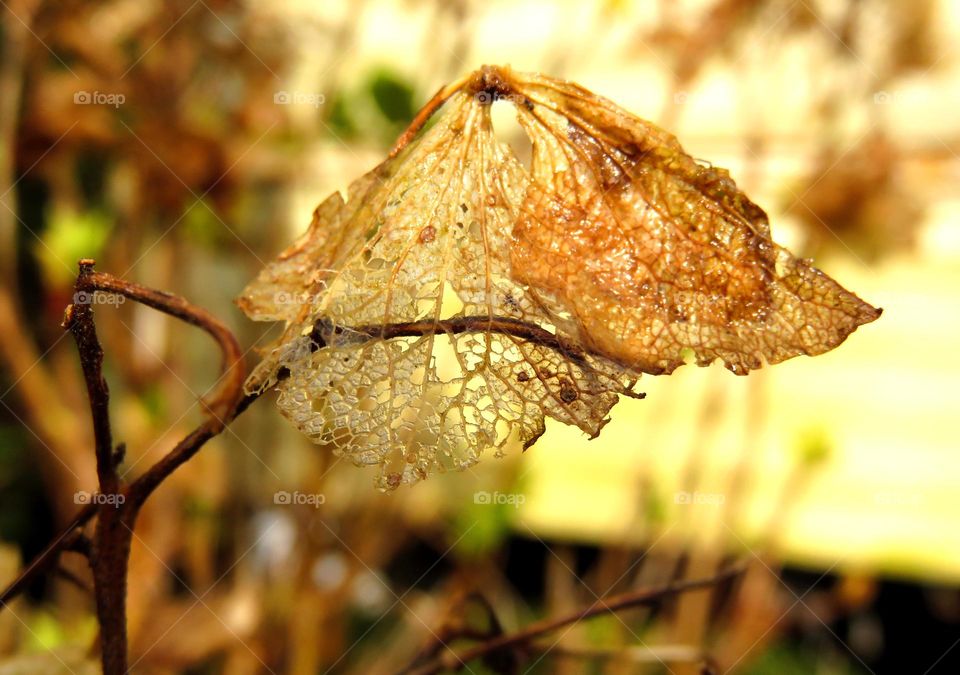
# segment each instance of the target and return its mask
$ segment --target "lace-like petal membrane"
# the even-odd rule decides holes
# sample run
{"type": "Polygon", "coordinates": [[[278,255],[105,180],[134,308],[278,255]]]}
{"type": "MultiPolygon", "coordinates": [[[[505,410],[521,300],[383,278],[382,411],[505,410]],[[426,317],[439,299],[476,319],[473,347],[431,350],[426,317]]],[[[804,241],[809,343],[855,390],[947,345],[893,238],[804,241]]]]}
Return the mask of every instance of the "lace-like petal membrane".
{"type": "Polygon", "coordinates": [[[435,472],[470,467],[487,448],[499,455],[511,441],[528,447],[543,433],[546,416],[598,435],[619,395],[634,395],[639,374],[669,374],[690,355],[702,366],[719,359],[737,375],[802,354],[815,355],[836,347],[859,325],[875,320],[881,312],[772,241],[766,214],[740,191],[725,170],[701,165],[683,151],[675,137],[575,84],[498,67],[485,67],[439,92],[384,163],[350,185],[346,199],[335,193],[317,208],[308,231],[247,286],[237,303],[253,320],[284,321],[287,328],[246,383],[249,392],[276,385],[280,410],[306,435],[360,465],[379,465],[378,487],[385,490],[420,480],[435,472]],[[509,100],[534,150],[529,171],[494,134],[489,108],[493,100],[509,100]],[[431,115],[436,123],[416,138],[415,133],[431,115]]]}

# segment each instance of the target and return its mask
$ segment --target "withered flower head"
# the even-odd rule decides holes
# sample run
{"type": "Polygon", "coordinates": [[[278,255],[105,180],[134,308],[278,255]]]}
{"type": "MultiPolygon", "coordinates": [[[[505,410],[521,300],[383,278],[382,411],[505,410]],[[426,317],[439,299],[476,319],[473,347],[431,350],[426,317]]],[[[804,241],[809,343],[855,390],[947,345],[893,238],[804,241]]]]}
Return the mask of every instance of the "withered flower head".
{"type": "Polygon", "coordinates": [[[362,465],[380,465],[378,484],[384,490],[422,479],[434,471],[470,467],[487,447],[498,453],[513,439],[528,447],[543,433],[546,415],[596,436],[620,394],[632,395],[640,373],[670,374],[690,353],[701,366],[720,358],[737,375],[802,354],[816,355],[838,346],[858,325],[875,320],[881,312],[772,241],[767,215],[741,192],[725,170],[702,165],[686,154],[673,136],[579,86],[561,80],[488,66],[441,90],[420,113],[385,162],[351,184],[346,200],[336,193],[320,205],[307,232],[261,272],[237,301],[251,319],[287,322],[285,334],[270,349],[246,386],[252,391],[278,384],[280,409],[302,432],[362,465]],[[529,170],[494,136],[489,107],[492,100],[509,100],[532,143],[532,165],[529,170]],[[436,113],[436,124],[418,136],[426,120],[436,113]]]}

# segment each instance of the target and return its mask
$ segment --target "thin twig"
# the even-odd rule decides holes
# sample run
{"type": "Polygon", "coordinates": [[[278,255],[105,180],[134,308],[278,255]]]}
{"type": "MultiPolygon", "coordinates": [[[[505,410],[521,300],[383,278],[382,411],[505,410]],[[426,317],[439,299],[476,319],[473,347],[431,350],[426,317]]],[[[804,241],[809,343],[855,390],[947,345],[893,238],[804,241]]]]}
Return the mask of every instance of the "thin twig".
{"type": "Polygon", "coordinates": [[[205,331],[216,341],[222,353],[220,389],[208,405],[213,413],[224,419],[235,408],[241,396],[245,372],[242,366],[243,353],[237,339],[228,327],[207,311],[190,303],[182,297],[127,281],[102,272],[91,272],[87,278],[88,289],[118,294],[184,321],[205,331]]]}
{"type": "Polygon", "coordinates": [[[484,93],[488,95],[486,102],[491,103],[496,99],[512,95],[513,89],[504,79],[500,67],[483,66],[480,70],[470,73],[439,89],[434,95],[420,110],[395,143],[387,158],[393,159],[403,151],[424,127],[436,111],[455,94],[461,91],[474,95],[484,93]]]}
{"type": "Polygon", "coordinates": [[[433,631],[432,639],[412,660],[406,670],[410,670],[431,663],[441,651],[449,648],[449,643],[458,639],[486,640],[503,635],[504,631],[494,609],[485,596],[478,592],[474,591],[463,595],[453,602],[451,608],[448,612],[448,619],[437,630],[433,631]],[[476,630],[465,624],[466,607],[473,601],[483,609],[489,623],[489,630],[476,630]]]}
{"type": "Polygon", "coordinates": [[[451,84],[441,87],[422,109],[418,113],[397,140],[388,157],[392,159],[398,155],[412,141],[433,115],[449,98],[461,88],[468,78],[465,77],[451,84]]]}
{"type": "Polygon", "coordinates": [[[345,328],[331,326],[326,318],[319,319],[315,324],[310,335],[311,339],[319,346],[324,346],[324,334],[332,330],[334,335],[354,335],[374,339],[391,339],[399,337],[416,337],[426,335],[446,333],[453,335],[472,332],[505,334],[559,351],[582,366],[588,367],[586,352],[576,344],[537,325],[510,317],[488,316],[465,316],[439,320],[426,320],[345,328]]]}
{"type": "Polygon", "coordinates": [[[124,280],[105,273],[93,272],[88,277],[89,290],[118,294],[172,316],[204,330],[216,341],[222,356],[220,382],[217,393],[206,404],[212,415],[181,441],[168,453],[128,487],[126,494],[132,505],[139,507],[164,479],[195,454],[206,441],[217,435],[257,397],[243,398],[243,384],[245,375],[242,350],[235,336],[225,324],[204,309],[197,307],[181,297],[124,280]]]}
{"type": "Polygon", "coordinates": [[[101,634],[102,665],[105,675],[124,675],[127,671],[126,588],[129,557],[136,518],[144,502],[162,482],[256,399],[257,395],[243,396],[244,370],[240,346],[232,332],[212,315],[177,296],[145,287],[94,271],[94,260],[80,260],[74,303],[66,309],[64,324],[76,341],[89,397],[94,431],[99,493],[113,498],[94,502],[83,507],[60,537],[48,546],[1,595],[3,608],[37,576],[51,569],[63,550],[87,550],[94,578],[94,591],[101,634]],[[130,485],[122,485],[116,467],[122,457],[122,445],[114,450],[109,417],[109,391],[102,373],[103,351],[96,333],[92,307],[95,292],[117,293],[203,329],[216,340],[222,355],[222,370],[217,394],[208,405],[210,416],[130,485]],[[78,528],[95,515],[99,515],[93,539],[87,543],[78,528]]]}
{"type": "Polygon", "coordinates": [[[531,624],[517,632],[493,638],[460,652],[448,651],[425,666],[413,665],[400,672],[421,675],[431,675],[444,671],[458,671],[466,664],[476,659],[511,648],[530,645],[536,638],[563,627],[597,615],[615,612],[634,607],[654,604],[664,599],[681,593],[713,586],[738,576],[743,572],[743,566],[735,566],[710,577],[674,582],[658,587],[640,589],[598,600],[587,607],[557,618],[548,618],[531,624]]]}
{"type": "MultiPolygon", "coordinates": [[[[536,344],[557,352],[587,371],[596,369],[589,359],[600,357],[616,364],[629,372],[658,375],[663,373],[663,368],[645,367],[618,362],[610,356],[589,350],[575,341],[547,330],[539,325],[511,317],[497,316],[463,316],[437,320],[426,320],[348,327],[334,326],[326,316],[315,321],[309,336],[314,346],[321,348],[327,346],[327,338],[331,335],[339,337],[388,340],[400,337],[415,337],[444,334],[453,335],[468,333],[493,333],[513,337],[524,343],[536,344]]],[[[622,391],[627,395],[644,398],[644,394],[634,394],[629,391],[622,391]]]]}
{"type": "Polygon", "coordinates": [[[119,487],[119,478],[116,469],[109,412],[109,390],[102,373],[104,355],[94,325],[92,305],[93,301],[88,280],[93,270],[94,261],[85,258],[79,262],[80,271],[75,286],[75,303],[68,306],[62,325],[71,332],[77,344],[83,373],[91,408],[99,489],[102,494],[116,494],[119,487]]]}
{"type": "Polygon", "coordinates": [[[94,592],[98,621],[100,626],[102,663],[105,675],[121,675],[127,671],[126,594],[127,570],[132,536],[127,521],[132,522],[136,512],[131,512],[118,500],[120,481],[115,460],[109,413],[109,390],[102,373],[103,353],[95,328],[92,306],[93,299],[89,281],[95,263],[86,258],[79,263],[80,270],[75,286],[76,303],[68,306],[63,324],[72,334],[76,342],[89,399],[94,433],[96,461],[100,495],[112,496],[111,505],[100,509],[91,549],[90,562],[94,580],[94,592]]]}
{"type": "MultiPolygon", "coordinates": [[[[198,451],[205,442],[217,434],[259,397],[260,392],[244,396],[242,388],[245,373],[239,344],[228,328],[208,312],[189,303],[180,297],[119,279],[110,275],[93,271],[90,261],[83,282],[83,294],[90,294],[98,291],[120,294],[203,329],[215,339],[223,355],[222,371],[225,375],[219,393],[208,407],[214,415],[178,443],[168,454],[129,485],[121,489],[125,502],[139,507],[163,480],[198,451]]],[[[27,588],[35,579],[47,573],[54,565],[63,551],[72,549],[76,536],[73,532],[92,519],[100,511],[100,504],[90,503],[80,509],[61,532],[0,594],[0,610],[27,588]]],[[[64,322],[76,320],[68,316],[78,311],[72,305],[64,322]]]]}
{"type": "Polygon", "coordinates": [[[228,422],[235,418],[236,413],[230,413],[226,419],[218,418],[209,418],[202,423],[174,446],[172,450],[159,460],[127,488],[126,493],[127,501],[139,508],[159,485],[180,466],[196,454],[207,441],[216,436],[223,430],[228,422]]]}

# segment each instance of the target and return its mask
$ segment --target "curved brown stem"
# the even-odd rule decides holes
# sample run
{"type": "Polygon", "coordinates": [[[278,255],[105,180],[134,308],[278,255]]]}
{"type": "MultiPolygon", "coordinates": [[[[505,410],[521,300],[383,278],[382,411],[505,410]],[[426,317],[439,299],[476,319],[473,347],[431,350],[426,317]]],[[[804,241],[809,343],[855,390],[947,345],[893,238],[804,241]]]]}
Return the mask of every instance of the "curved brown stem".
{"type": "Polygon", "coordinates": [[[231,331],[212,315],[179,297],[93,271],[94,260],[80,260],[74,303],[67,308],[63,325],[72,333],[76,343],[90,402],[94,432],[99,494],[111,497],[105,500],[94,500],[80,511],[60,537],[47,547],[2,594],[3,606],[25,588],[34,577],[49,570],[64,550],[87,549],[94,580],[94,593],[100,630],[103,672],[107,675],[121,675],[127,672],[126,599],[127,572],[134,525],[140,509],[149,496],[168,476],[197,452],[207,441],[218,433],[257,397],[243,395],[244,372],[241,347],[231,331]],[[210,416],[136,480],[124,487],[117,471],[120,454],[114,450],[109,414],[109,391],[102,372],[103,351],[96,333],[91,299],[96,292],[116,293],[171,315],[206,331],[216,340],[222,355],[222,372],[217,394],[208,405],[210,416]],[[78,528],[94,516],[99,515],[94,535],[88,544],[80,541],[82,534],[78,528]]]}
{"type": "Polygon", "coordinates": [[[92,271],[92,261],[80,261],[90,263],[90,270],[84,279],[84,291],[99,291],[118,294],[184,321],[205,331],[216,341],[222,354],[221,381],[218,392],[208,404],[214,414],[223,417],[236,406],[241,396],[245,372],[242,366],[243,353],[238,342],[230,329],[218,319],[204,309],[197,307],[181,297],[118,278],[106,273],[92,271]]]}
{"type": "MultiPolygon", "coordinates": [[[[613,361],[609,356],[587,350],[577,342],[551,332],[538,325],[511,317],[497,316],[463,316],[439,320],[425,320],[353,327],[333,326],[327,318],[317,319],[309,336],[316,348],[327,347],[327,336],[339,336],[386,340],[402,337],[417,337],[445,333],[452,335],[467,333],[495,333],[514,337],[524,342],[537,344],[561,353],[581,367],[588,370],[593,369],[588,357],[598,357],[613,361]]],[[[651,369],[639,368],[614,361],[627,370],[652,374],[661,374],[663,369],[651,369]]],[[[622,393],[643,399],[643,394],[622,393]]]]}
{"type": "Polygon", "coordinates": [[[563,353],[582,366],[586,364],[586,352],[579,346],[537,325],[510,317],[463,316],[440,320],[426,320],[344,328],[337,326],[331,326],[328,320],[320,319],[315,324],[310,336],[314,343],[321,347],[325,345],[325,334],[344,335],[386,340],[401,337],[415,337],[433,334],[446,333],[453,335],[474,332],[488,332],[509,335],[527,342],[535,343],[563,353]]]}
{"type": "Polygon", "coordinates": [[[455,93],[464,87],[475,75],[471,74],[439,89],[435,94],[418,112],[414,118],[395,143],[388,156],[391,159],[395,157],[415,138],[417,134],[426,124],[435,112],[455,93]]]}

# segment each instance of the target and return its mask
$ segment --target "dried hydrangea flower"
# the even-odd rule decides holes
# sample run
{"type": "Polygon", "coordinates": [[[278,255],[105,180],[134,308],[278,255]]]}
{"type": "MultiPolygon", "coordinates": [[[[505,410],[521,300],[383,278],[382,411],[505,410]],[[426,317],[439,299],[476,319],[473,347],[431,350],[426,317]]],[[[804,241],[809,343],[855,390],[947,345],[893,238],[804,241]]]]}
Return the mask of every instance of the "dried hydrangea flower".
{"type": "Polygon", "coordinates": [[[512,440],[529,447],[543,432],[547,415],[596,436],[620,394],[633,395],[639,374],[670,374],[690,353],[701,366],[720,358],[737,375],[802,354],[815,355],[837,347],[857,326],[876,319],[881,312],[772,241],[766,214],[741,192],[725,170],[700,164],[684,152],[675,137],[575,84],[501,67],[486,67],[441,90],[421,112],[385,162],[352,184],[345,199],[335,193],[318,207],[308,231],[250,284],[237,302],[252,320],[284,321],[287,328],[246,384],[251,392],[277,384],[281,411],[305,434],[359,464],[380,466],[378,484],[383,490],[420,480],[434,471],[470,467],[488,447],[498,453],[512,440]],[[489,107],[494,100],[509,100],[533,146],[530,170],[494,136],[489,107]],[[436,114],[436,123],[421,135],[426,120],[436,114]]]}

